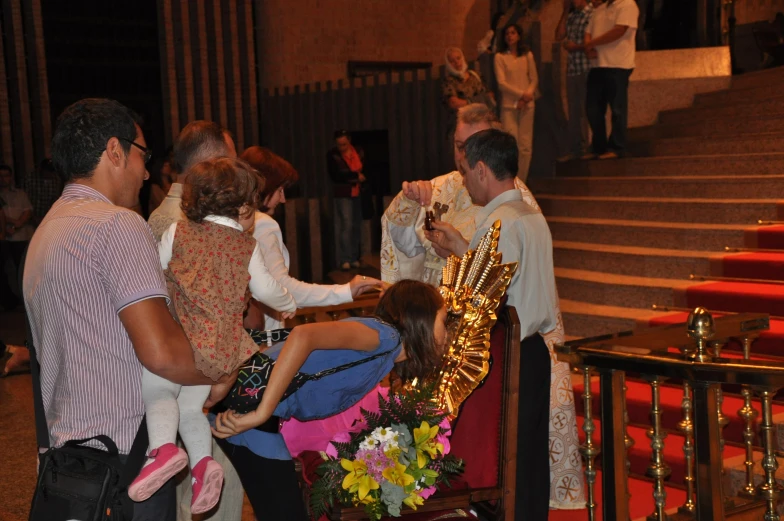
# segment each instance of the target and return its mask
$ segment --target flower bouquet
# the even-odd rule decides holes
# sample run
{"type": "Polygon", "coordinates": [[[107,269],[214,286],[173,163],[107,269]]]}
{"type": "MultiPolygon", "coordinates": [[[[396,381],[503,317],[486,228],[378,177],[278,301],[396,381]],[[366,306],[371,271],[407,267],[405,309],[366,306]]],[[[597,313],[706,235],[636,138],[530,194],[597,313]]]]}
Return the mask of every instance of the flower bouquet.
{"type": "Polygon", "coordinates": [[[399,517],[404,504],[415,510],[442,484],[449,485],[449,478],[462,473],[463,461],[448,454],[451,429],[445,414],[433,402],[434,387],[430,385],[390,394],[388,400],[379,394],[379,413],[373,413],[363,410],[364,428],[358,432],[339,434],[333,441],[315,473],[319,476],[310,489],[310,508],[313,519],[317,519],[328,512],[333,505],[354,506],[362,505],[369,518],[376,521],[387,515],[399,517]]]}

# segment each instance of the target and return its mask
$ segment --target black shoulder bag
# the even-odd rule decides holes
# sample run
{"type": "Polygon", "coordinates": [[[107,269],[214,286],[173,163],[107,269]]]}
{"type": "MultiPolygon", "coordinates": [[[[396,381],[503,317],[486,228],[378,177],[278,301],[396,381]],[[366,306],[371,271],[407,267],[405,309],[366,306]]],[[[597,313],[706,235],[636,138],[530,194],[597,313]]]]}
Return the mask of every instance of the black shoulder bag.
{"type": "Polygon", "coordinates": [[[31,340],[30,327],[28,322],[27,338],[30,354],[37,438],[38,445],[49,449],[40,456],[38,480],[30,511],[29,521],[131,521],[133,516],[133,503],[127,495],[127,488],[139,472],[143,464],[148,443],[146,424],[143,418],[125,463],[121,461],[116,444],[108,436],[102,435],[87,439],[69,441],[59,448],[49,448],[49,437],[43,406],[40,384],[40,369],[31,340]],[[83,445],[92,439],[100,442],[108,450],[101,450],[83,445]]]}

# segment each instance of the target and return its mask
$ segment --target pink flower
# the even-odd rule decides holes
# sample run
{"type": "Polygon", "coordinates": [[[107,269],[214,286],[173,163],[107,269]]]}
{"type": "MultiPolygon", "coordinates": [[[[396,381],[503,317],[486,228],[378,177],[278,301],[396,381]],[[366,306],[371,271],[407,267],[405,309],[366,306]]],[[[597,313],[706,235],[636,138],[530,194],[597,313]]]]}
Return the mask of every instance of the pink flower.
{"type": "MultiPolygon", "coordinates": [[[[445,417],[439,425],[439,432],[436,438],[437,442],[442,444],[444,448],[443,454],[445,455],[450,452],[451,446],[448,437],[452,435],[451,426],[448,420],[445,417]]],[[[423,496],[425,498],[427,497],[423,496]]]]}
{"type": "Polygon", "coordinates": [[[421,499],[426,499],[433,495],[437,490],[438,489],[434,486],[430,486],[419,491],[419,496],[423,498],[421,499]]]}

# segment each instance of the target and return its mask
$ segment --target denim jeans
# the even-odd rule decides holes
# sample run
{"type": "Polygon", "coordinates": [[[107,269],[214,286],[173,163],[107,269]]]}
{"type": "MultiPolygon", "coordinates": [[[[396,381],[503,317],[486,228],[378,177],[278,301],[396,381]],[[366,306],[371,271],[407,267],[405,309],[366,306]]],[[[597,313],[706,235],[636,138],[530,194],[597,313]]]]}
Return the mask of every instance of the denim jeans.
{"type": "Polygon", "coordinates": [[[592,152],[596,154],[602,154],[610,150],[621,154],[625,150],[627,141],[628,111],[628,94],[629,78],[633,69],[607,68],[597,68],[591,70],[588,77],[586,110],[592,133],[592,152]],[[610,106],[612,127],[608,142],[606,126],[606,109],[610,106]]]}
{"type": "Polygon", "coordinates": [[[359,261],[361,236],[362,218],[361,197],[347,198],[334,198],[335,216],[335,227],[337,239],[336,250],[336,256],[339,265],[348,262],[359,261]]]}

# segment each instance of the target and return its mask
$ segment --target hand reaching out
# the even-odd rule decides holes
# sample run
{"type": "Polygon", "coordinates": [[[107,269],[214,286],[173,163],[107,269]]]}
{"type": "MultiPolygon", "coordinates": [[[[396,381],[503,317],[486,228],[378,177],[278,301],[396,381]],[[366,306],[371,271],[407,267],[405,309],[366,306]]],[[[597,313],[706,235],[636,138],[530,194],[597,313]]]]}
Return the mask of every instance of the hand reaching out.
{"type": "Polygon", "coordinates": [[[376,289],[382,292],[388,288],[389,284],[375,278],[360,275],[356,275],[349,283],[352,295],[355,298],[360,295],[369,291],[376,289]]]}
{"type": "Polygon", "coordinates": [[[403,195],[410,200],[418,202],[422,206],[426,206],[430,205],[432,197],[432,185],[430,181],[414,181],[410,182],[403,182],[402,187],[403,195]]]}
{"type": "Polygon", "coordinates": [[[214,437],[224,439],[236,435],[259,426],[269,420],[269,416],[265,417],[258,412],[257,410],[247,414],[240,414],[230,410],[218,414],[215,421],[215,427],[211,428],[214,437]]]}

